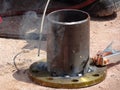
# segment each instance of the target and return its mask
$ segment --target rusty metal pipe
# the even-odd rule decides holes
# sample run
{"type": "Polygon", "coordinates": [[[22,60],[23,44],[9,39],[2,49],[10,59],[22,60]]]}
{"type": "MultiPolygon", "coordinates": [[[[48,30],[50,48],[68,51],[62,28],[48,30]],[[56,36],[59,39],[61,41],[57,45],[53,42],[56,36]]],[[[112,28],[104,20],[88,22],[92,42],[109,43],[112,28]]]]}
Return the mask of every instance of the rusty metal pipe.
{"type": "Polygon", "coordinates": [[[47,15],[48,23],[48,31],[47,48],[47,60],[48,70],[52,75],[59,76],[75,74],[76,75],[82,72],[83,72],[85,66],[89,58],[89,41],[90,37],[89,24],[89,19],[90,19],[89,15],[85,12],[80,10],[70,9],[62,9],[64,10],[59,10],[52,12],[51,13],[47,15]]]}

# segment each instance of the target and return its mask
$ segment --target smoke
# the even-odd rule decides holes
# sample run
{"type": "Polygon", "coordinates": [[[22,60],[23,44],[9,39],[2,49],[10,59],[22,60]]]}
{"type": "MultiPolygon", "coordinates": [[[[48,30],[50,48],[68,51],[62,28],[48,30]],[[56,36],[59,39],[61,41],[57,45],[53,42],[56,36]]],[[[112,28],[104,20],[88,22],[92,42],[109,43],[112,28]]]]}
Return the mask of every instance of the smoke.
{"type": "MultiPolygon", "coordinates": [[[[20,38],[24,39],[29,43],[31,43],[31,45],[34,45],[32,46],[38,48],[38,44],[39,36],[40,32],[39,34],[41,22],[41,15],[38,16],[36,12],[32,11],[29,11],[25,13],[22,18],[20,25],[20,31],[19,29],[21,37],[20,38]]],[[[42,36],[42,41],[45,41],[46,40],[47,28],[46,30],[47,24],[46,19],[45,21],[43,31],[41,34],[42,36]]]]}
{"type": "MultiPolygon", "coordinates": [[[[24,14],[26,15],[23,15],[23,16],[20,26],[21,24],[20,29],[20,34],[25,36],[20,38],[30,39],[29,38],[31,37],[29,35],[33,34],[31,33],[37,34],[40,32],[38,31],[39,29],[40,24],[39,26],[40,22],[40,20],[36,13],[37,12],[31,11],[29,11],[24,14]]],[[[33,37],[34,40],[36,37],[33,37]]]]}

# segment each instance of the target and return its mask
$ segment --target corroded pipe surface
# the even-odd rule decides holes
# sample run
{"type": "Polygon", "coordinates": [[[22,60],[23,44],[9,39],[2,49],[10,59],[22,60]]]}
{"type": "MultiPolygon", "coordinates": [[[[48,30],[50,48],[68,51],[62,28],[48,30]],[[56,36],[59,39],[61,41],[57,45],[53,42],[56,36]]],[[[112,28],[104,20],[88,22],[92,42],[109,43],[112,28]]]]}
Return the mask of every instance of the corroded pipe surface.
{"type": "Polygon", "coordinates": [[[82,72],[83,72],[85,66],[89,58],[89,19],[90,19],[88,14],[85,12],[79,10],[71,9],[65,9],[61,10],[55,11],[47,15],[48,23],[48,32],[47,49],[47,60],[48,70],[52,75],[61,76],[65,75],[78,74],[82,72]]]}

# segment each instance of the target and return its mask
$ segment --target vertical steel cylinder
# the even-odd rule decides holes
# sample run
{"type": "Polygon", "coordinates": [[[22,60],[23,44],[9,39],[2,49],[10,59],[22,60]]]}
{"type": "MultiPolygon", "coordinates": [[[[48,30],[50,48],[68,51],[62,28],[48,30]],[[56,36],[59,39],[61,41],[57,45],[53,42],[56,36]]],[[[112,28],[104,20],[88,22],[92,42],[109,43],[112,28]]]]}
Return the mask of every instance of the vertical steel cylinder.
{"type": "Polygon", "coordinates": [[[89,21],[90,17],[89,16],[86,12],[78,10],[70,9],[65,9],[61,10],[55,11],[47,15],[48,23],[48,32],[47,49],[47,60],[48,70],[51,74],[60,76],[63,75],[78,74],[82,72],[83,71],[86,64],[89,58],[89,31],[89,21]]]}

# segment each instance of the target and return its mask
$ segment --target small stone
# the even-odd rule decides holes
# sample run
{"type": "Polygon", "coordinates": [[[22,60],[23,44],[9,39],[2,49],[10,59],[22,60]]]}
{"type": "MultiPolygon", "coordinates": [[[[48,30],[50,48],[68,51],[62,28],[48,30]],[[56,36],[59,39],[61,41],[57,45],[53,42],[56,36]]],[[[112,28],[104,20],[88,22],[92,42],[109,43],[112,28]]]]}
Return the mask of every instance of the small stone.
{"type": "Polygon", "coordinates": [[[103,89],[103,87],[99,86],[99,88],[103,89]]]}
{"type": "Polygon", "coordinates": [[[109,22],[112,24],[113,24],[113,22],[109,22]]]}
{"type": "Polygon", "coordinates": [[[113,75],[109,75],[112,77],[116,76],[112,74],[113,75]]]}
{"type": "Polygon", "coordinates": [[[106,26],[107,26],[107,24],[103,25],[106,26]]]}

